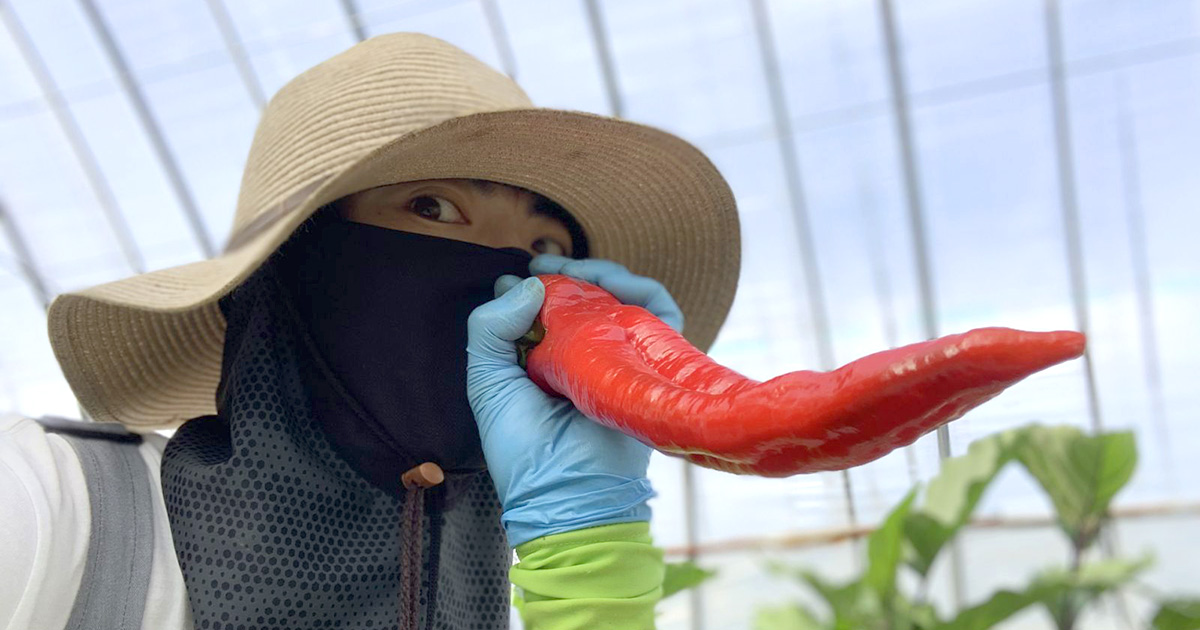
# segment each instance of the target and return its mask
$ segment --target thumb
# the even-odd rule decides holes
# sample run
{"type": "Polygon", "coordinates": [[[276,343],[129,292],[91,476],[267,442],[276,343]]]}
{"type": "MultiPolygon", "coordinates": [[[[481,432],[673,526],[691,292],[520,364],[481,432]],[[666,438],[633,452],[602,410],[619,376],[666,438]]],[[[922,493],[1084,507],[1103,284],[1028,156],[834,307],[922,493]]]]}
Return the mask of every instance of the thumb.
{"type": "Polygon", "coordinates": [[[495,299],[478,306],[468,318],[468,352],[477,356],[506,357],[510,354],[515,364],[515,352],[512,342],[524,335],[531,327],[544,301],[544,286],[535,276],[522,281],[495,299]]]}
{"type": "Polygon", "coordinates": [[[509,274],[506,274],[499,277],[496,281],[494,287],[494,297],[498,297],[506,293],[521,282],[521,278],[517,276],[509,274]]]}

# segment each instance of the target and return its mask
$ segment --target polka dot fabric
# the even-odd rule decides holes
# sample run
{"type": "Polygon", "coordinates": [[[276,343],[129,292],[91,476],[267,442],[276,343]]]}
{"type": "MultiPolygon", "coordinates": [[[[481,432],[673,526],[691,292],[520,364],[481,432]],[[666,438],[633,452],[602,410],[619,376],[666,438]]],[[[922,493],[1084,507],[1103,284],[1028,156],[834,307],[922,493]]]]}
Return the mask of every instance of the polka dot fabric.
{"type": "MultiPolygon", "coordinates": [[[[298,340],[267,265],[222,303],[228,324],[218,415],[189,421],[173,436],[164,454],[162,476],[167,511],[197,630],[234,630],[302,628],[388,629],[401,627],[400,562],[403,499],[366,483],[330,446],[312,417],[298,366],[298,340]]],[[[444,484],[425,493],[419,629],[508,629],[509,589],[507,573],[511,557],[500,523],[500,506],[487,473],[449,477],[444,484]]]]}

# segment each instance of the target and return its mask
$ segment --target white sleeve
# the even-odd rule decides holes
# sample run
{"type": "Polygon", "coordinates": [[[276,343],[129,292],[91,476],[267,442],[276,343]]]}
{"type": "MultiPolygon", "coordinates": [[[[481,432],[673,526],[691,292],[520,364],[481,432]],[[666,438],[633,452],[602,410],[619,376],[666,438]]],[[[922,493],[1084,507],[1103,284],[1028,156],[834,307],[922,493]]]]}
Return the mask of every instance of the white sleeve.
{"type": "Polygon", "coordinates": [[[71,447],[59,436],[47,435],[36,421],[14,416],[2,416],[0,423],[0,568],[0,629],[61,628],[66,624],[80,583],[86,558],[90,524],[90,505],[82,469],[71,447]]]}
{"type": "MultiPolygon", "coordinates": [[[[55,630],[66,627],[83,577],[91,531],[91,507],[86,480],[76,452],[62,436],[45,432],[37,421],[17,416],[0,415],[0,630],[55,630]]],[[[148,467],[154,532],[151,569],[142,627],[155,630],[189,630],[193,628],[184,581],[176,558],[161,489],[159,469],[166,439],[158,435],[147,435],[138,449],[148,467]]]]}
{"type": "MultiPolygon", "coordinates": [[[[25,485],[7,457],[0,457],[0,507],[3,511],[3,516],[0,520],[0,567],[5,567],[0,573],[0,628],[15,628],[12,621],[29,585],[38,541],[37,520],[34,510],[34,503],[25,485]]],[[[0,441],[8,441],[8,436],[0,433],[0,441]]]]}

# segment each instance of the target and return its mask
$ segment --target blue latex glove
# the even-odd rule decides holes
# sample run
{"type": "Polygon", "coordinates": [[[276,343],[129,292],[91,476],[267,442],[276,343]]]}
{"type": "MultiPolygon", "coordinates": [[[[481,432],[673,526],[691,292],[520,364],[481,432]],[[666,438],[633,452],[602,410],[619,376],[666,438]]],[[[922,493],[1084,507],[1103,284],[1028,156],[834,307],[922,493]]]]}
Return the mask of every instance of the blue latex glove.
{"type": "MultiPolygon", "coordinates": [[[[580,413],[568,399],[547,396],[518,365],[514,341],[529,331],[543,303],[545,288],[537,278],[500,277],[494,286],[497,298],[474,309],[468,320],[467,395],[480,431],[485,458],[503,506],[502,519],[511,547],[543,536],[607,524],[650,520],[647,500],[655,494],[646,476],[651,449],[630,437],[593,422],[580,413]]],[[[655,280],[634,275],[616,262],[595,259],[579,260],[542,254],[529,264],[532,274],[559,273],[597,284],[625,303],[644,307],[677,330],[682,330],[683,315],[665,288],[655,280]]]]}

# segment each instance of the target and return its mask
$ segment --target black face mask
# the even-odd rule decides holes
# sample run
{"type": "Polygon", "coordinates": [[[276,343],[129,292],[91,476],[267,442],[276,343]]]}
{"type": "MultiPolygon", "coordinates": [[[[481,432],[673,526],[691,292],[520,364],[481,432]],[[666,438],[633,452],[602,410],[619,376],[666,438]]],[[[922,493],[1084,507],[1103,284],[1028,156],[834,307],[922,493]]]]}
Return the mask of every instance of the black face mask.
{"type": "Polygon", "coordinates": [[[493,282],[504,273],[528,278],[529,253],[515,248],[496,249],[475,244],[344,221],[334,216],[320,216],[289,241],[272,262],[310,343],[301,370],[312,404],[312,414],[338,452],[366,479],[387,492],[402,493],[401,474],[423,462],[435,462],[449,474],[480,472],[485,466],[478,431],[466,397],[466,324],[472,309],[493,298],[493,282]]]}

